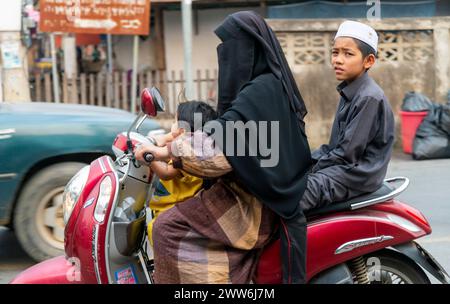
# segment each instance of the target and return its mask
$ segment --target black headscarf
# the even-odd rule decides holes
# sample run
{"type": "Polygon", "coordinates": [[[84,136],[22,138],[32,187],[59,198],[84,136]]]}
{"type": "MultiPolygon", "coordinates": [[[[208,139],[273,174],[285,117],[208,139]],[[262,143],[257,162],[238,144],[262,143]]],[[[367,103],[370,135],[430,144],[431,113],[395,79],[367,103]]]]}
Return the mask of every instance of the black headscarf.
{"type": "Polygon", "coordinates": [[[225,21],[215,30],[216,35],[222,40],[222,44],[218,47],[219,71],[219,87],[218,110],[220,116],[228,108],[244,84],[256,77],[259,73],[266,72],[256,69],[252,70],[256,51],[263,52],[265,64],[270,71],[282,82],[292,108],[299,120],[302,129],[304,132],[304,123],[303,118],[307,115],[307,110],[302,97],[298,89],[294,78],[286,60],[284,53],[274,33],[261,16],[252,11],[241,11],[233,14],[227,17],[225,21]]]}
{"type": "MultiPolygon", "coordinates": [[[[233,168],[233,172],[241,183],[260,200],[283,218],[291,218],[299,213],[299,204],[306,186],[307,171],[311,164],[311,156],[305,132],[303,119],[307,112],[304,103],[277,39],[262,17],[250,11],[231,14],[214,32],[223,42],[218,46],[219,74],[219,90],[218,111],[221,116],[218,120],[224,128],[224,146],[221,147],[233,168]],[[233,156],[230,144],[236,145],[236,135],[233,143],[228,142],[226,123],[229,121],[246,123],[252,121],[257,123],[263,121],[279,123],[279,134],[274,135],[279,138],[279,161],[275,166],[269,167],[261,166],[261,160],[266,158],[258,147],[256,156],[249,155],[250,143],[246,137],[246,156],[233,156]]],[[[269,143],[274,144],[274,138],[269,138],[269,143]]]]}

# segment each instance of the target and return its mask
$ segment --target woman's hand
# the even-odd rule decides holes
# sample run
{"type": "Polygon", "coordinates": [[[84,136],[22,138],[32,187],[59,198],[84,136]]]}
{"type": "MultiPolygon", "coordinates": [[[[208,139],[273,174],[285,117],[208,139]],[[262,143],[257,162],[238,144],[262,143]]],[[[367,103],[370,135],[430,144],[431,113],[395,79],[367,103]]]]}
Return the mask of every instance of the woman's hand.
{"type": "Polygon", "coordinates": [[[146,153],[150,153],[154,156],[154,160],[161,161],[168,161],[170,157],[169,152],[167,146],[162,147],[158,147],[154,145],[150,144],[144,144],[136,146],[134,153],[135,153],[135,157],[139,162],[143,163],[148,164],[144,159],[144,154],[146,153]]]}

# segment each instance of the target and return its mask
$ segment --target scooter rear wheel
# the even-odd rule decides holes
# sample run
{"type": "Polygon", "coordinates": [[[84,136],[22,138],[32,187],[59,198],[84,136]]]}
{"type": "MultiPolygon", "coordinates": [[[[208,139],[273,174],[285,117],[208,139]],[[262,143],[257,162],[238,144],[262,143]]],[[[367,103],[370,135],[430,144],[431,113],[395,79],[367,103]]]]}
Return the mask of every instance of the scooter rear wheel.
{"type": "Polygon", "coordinates": [[[366,257],[366,263],[368,266],[368,272],[370,284],[429,284],[431,283],[427,276],[419,266],[404,255],[391,251],[384,251],[378,252],[366,257]]]}

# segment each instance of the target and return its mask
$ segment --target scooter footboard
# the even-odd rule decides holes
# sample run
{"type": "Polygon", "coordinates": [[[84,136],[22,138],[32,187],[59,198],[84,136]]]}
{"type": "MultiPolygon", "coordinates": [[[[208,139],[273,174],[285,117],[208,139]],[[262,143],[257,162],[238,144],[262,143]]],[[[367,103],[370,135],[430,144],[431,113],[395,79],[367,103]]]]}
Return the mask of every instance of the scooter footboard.
{"type": "Polygon", "coordinates": [[[150,278],[147,272],[146,265],[146,260],[142,251],[147,248],[145,231],[146,229],[146,212],[141,212],[140,216],[134,220],[126,222],[112,222],[112,228],[109,237],[109,251],[108,266],[110,275],[109,277],[110,283],[127,284],[135,284],[150,283],[150,278]]]}

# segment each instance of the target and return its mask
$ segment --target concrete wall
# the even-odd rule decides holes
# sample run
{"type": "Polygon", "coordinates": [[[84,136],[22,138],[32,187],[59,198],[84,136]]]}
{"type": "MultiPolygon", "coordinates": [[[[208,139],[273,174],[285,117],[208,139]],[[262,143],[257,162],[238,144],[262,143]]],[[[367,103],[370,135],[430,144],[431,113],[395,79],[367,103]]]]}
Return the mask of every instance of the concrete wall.
{"type": "MultiPolygon", "coordinates": [[[[334,72],[331,68],[319,68],[310,66],[294,73],[298,86],[307,106],[308,112],[306,119],[306,129],[311,147],[315,148],[324,143],[327,143],[329,138],[334,116],[340,96],[336,90],[336,86],[340,83],[335,79],[334,72]]],[[[395,65],[377,62],[373,68],[369,71],[369,75],[374,78],[383,90],[390,102],[396,117],[396,138],[400,139],[400,125],[399,112],[405,92],[410,91],[415,91],[420,92],[430,97],[434,96],[435,75],[433,69],[426,63],[417,63],[413,65],[395,65]]]]}

